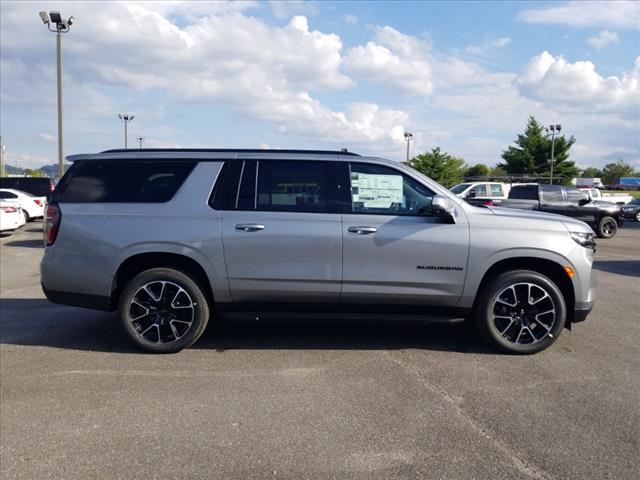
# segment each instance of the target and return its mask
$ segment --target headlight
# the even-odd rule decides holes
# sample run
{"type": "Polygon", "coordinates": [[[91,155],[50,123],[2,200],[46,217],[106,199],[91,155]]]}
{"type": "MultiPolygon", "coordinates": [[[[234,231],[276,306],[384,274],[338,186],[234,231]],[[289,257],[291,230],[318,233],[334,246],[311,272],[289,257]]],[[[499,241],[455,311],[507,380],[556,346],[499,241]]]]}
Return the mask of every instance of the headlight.
{"type": "Polygon", "coordinates": [[[592,248],[595,250],[596,243],[595,240],[594,233],[588,232],[570,232],[570,235],[573,240],[580,245],[587,248],[592,248]]]}

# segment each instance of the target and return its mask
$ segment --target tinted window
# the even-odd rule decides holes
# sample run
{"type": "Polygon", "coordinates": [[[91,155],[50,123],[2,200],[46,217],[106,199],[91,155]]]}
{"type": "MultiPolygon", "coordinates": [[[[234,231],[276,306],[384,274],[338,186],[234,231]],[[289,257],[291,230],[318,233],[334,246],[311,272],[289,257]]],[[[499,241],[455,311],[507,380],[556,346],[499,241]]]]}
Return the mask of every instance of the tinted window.
{"type": "Polygon", "coordinates": [[[548,202],[552,202],[556,203],[564,201],[562,193],[562,189],[558,186],[546,186],[542,185],[541,188],[541,201],[548,202]]]}
{"type": "Polygon", "coordinates": [[[469,183],[462,183],[464,184],[459,184],[455,186],[450,189],[454,194],[458,194],[462,192],[472,185],[469,183]]]}
{"type": "Polygon", "coordinates": [[[499,197],[503,196],[503,192],[502,185],[496,184],[492,184],[490,185],[491,189],[491,196],[495,197],[499,197]]]}
{"type": "Polygon", "coordinates": [[[586,194],[583,192],[577,189],[571,189],[567,188],[565,191],[567,196],[567,201],[571,203],[577,203],[581,200],[586,199],[588,198],[586,194]]]}
{"type": "Polygon", "coordinates": [[[7,199],[13,199],[18,198],[16,194],[9,192],[4,191],[0,191],[0,198],[7,199]]]}
{"type": "Polygon", "coordinates": [[[538,185],[528,185],[524,186],[513,186],[509,193],[509,199],[529,199],[538,200],[538,185]]]}
{"type": "Polygon", "coordinates": [[[75,172],[64,192],[61,193],[60,202],[71,202],[86,203],[90,202],[107,203],[119,202],[124,203],[158,203],[170,200],[195,166],[196,161],[86,161],[75,172]]]}
{"type": "Polygon", "coordinates": [[[329,212],[328,191],[329,174],[327,162],[299,161],[259,161],[258,166],[258,173],[256,206],[258,210],[305,212],[329,212]]]}
{"type": "Polygon", "coordinates": [[[352,208],[352,213],[419,216],[432,214],[431,206],[434,193],[413,178],[391,168],[377,165],[355,163],[350,165],[352,208]]]}

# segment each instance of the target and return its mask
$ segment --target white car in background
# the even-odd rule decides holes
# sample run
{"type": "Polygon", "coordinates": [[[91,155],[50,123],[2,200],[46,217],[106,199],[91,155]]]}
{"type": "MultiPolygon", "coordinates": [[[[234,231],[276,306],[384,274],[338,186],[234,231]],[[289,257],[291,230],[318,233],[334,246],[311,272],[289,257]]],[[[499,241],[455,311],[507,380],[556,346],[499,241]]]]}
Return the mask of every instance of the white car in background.
{"type": "Polygon", "coordinates": [[[30,221],[36,218],[43,218],[46,205],[46,197],[40,196],[35,196],[29,193],[14,189],[0,189],[0,201],[7,201],[13,203],[17,202],[20,206],[26,222],[30,221]]]}
{"type": "Polygon", "coordinates": [[[25,219],[21,207],[16,202],[10,202],[0,201],[0,232],[4,232],[14,230],[19,228],[25,224],[25,219]]]}
{"type": "Polygon", "coordinates": [[[495,200],[499,201],[508,198],[510,187],[508,184],[500,182],[467,182],[456,185],[449,190],[460,198],[462,198],[473,204],[480,204],[491,203],[495,200]]]}

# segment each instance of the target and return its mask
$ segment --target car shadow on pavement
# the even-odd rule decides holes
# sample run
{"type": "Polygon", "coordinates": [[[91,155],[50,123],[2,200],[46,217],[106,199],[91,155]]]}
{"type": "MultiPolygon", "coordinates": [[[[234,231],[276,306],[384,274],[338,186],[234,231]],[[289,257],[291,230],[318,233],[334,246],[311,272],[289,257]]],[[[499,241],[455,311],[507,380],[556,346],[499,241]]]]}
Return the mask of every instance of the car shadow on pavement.
{"type": "MultiPolygon", "coordinates": [[[[228,350],[299,350],[303,349],[374,350],[418,349],[483,354],[496,354],[495,350],[490,349],[469,326],[462,324],[451,325],[331,324],[318,323],[306,324],[275,323],[237,323],[211,324],[192,348],[222,353],[228,350]]],[[[64,349],[124,353],[138,353],[123,331],[117,314],[51,304],[45,299],[0,299],[0,344],[41,346],[64,349]]]]}
{"type": "Polygon", "coordinates": [[[15,240],[6,242],[3,246],[19,247],[28,248],[44,248],[43,240],[39,239],[35,240],[15,240]]]}
{"type": "Polygon", "coordinates": [[[605,272],[634,277],[640,277],[640,260],[598,260],[594,261],[593,268],[605,272]]]}

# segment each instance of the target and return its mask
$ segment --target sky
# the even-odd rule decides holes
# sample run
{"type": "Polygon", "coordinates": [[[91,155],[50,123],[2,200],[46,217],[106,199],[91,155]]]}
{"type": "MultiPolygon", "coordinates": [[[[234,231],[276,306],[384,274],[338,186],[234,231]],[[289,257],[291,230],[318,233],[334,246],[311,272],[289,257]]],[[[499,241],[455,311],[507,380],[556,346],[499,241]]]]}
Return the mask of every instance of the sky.
{"type": "Polygon", "coordinates": [[[570,156],[580,167],[597,167],[621,158],[640,169],[640,2],[358,2],[181,2],[37,2],[1,0],[0,7],[0,128],[7,164],[33,168],[57,162],[57,134],[55,34],[49,32],[38,16],[39,11],[59,10],[64,17],[75,16],[71,30],[62,36],[64,144],[65,155],[100,151],[124,146],[124,129],[117,113],[132,113],[136,117],[129,125],[129,148],[138,147],[136,136],[144,137],[143,147],[278,148],[341,149],[403,161],[406,152],[403,132],[413,132],[412,154],[438,147],[473,164],[495,165],[532,115],[545,125],[561,124],[563,133],[577,137],[570,156]]]}

